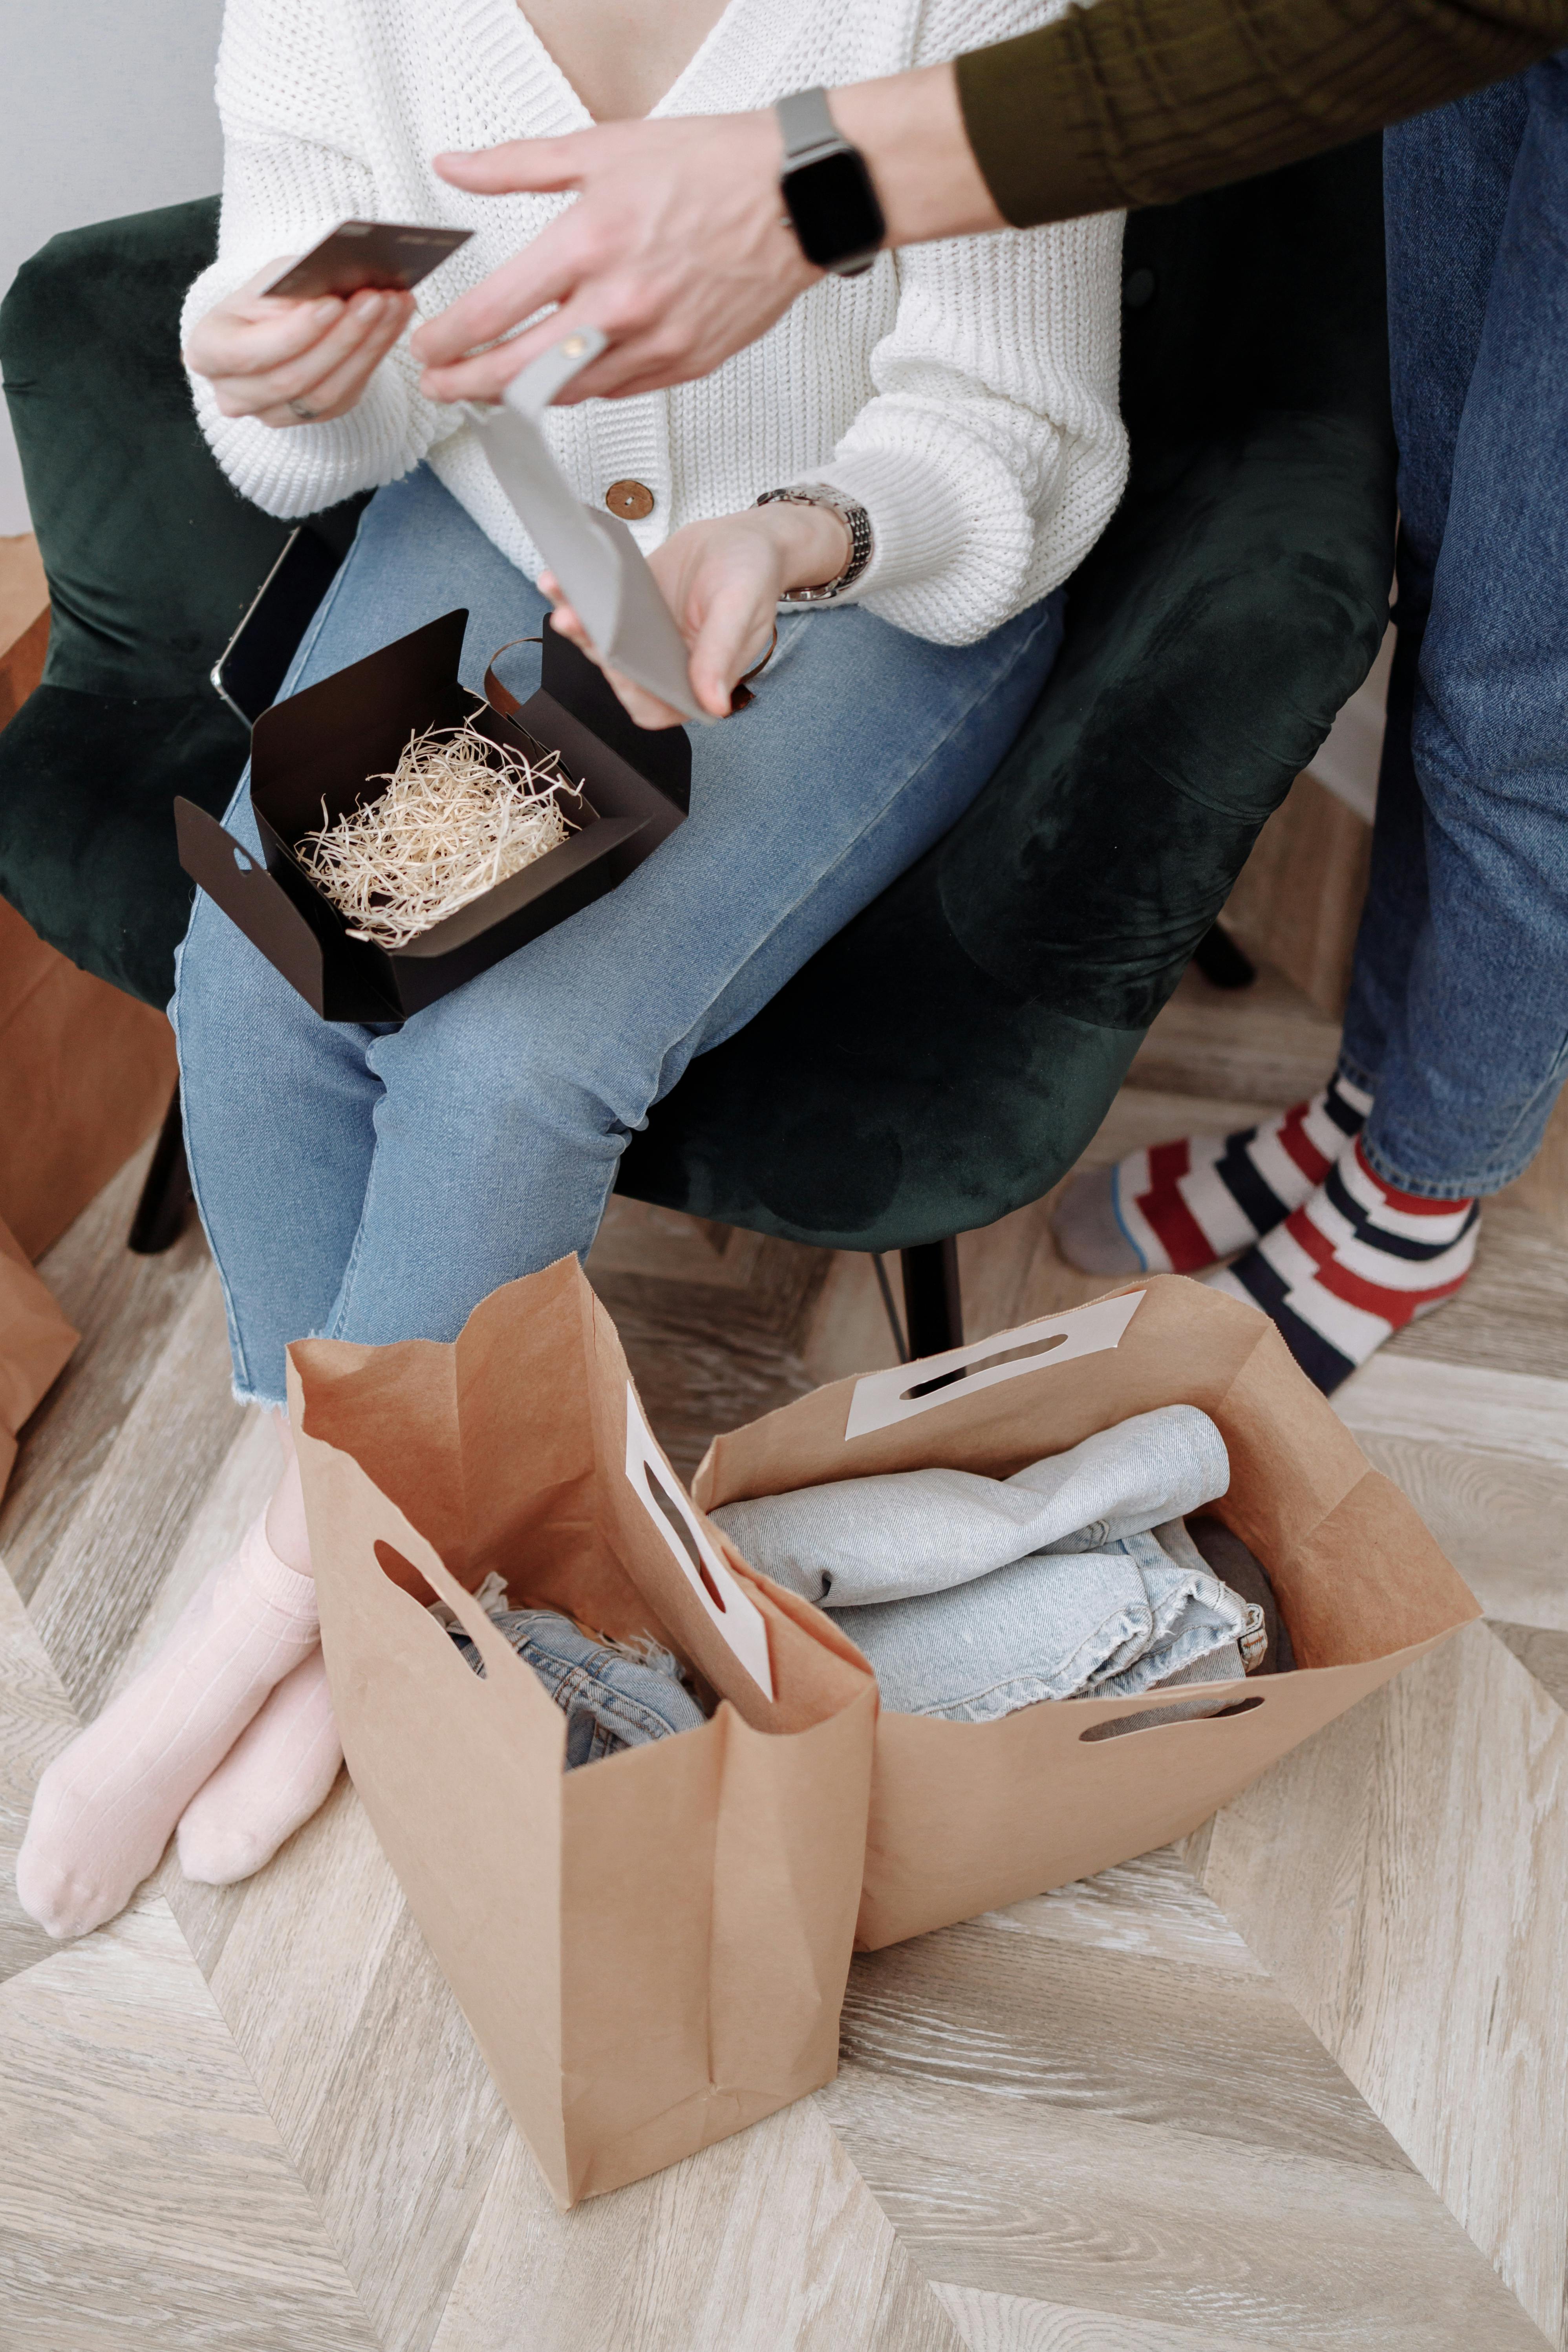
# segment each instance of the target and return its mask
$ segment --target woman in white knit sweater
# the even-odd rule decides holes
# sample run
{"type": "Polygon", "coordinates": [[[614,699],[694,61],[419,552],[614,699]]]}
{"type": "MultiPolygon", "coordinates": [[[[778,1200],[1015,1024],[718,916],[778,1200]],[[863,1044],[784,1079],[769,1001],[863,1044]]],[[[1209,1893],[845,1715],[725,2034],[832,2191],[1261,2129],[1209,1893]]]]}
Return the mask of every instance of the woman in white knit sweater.
{"type": "MultiPolygon", "coordinates": [[[[745,715],[694,730],[690,819],[617,890],[398,1028],[321,1023],[208,900],[196,901],[175,1004],[192,1173],[226,1297],[237,1395],[280,1409],[287,1342],[317,1332],[363,1342],[450,1338],[490,1289],[592,1242],[626,1139],[691,1060],[737,1030],[807,958],[949,827],[984,785],[1037,696],[1060,642],[1062,588],[1119,498],[1127,461],[1116,405],[1121,220],[1110,216],[882,257],[859,278],[824,278],[765,337],[700,383],[550,412],[551,445],[581,497],[627,514],[689,639],[694,691],[716,717],[779,618],[779,646],[745,715]],[[807,500],[756,504],[766,491],[806,486],[807,500]]],[[[464,682],[476,686],[493,650],[544,624],[538,560],[463,413],[425,396],[405,296],[284,304],[260,295],[283,262],[346,215],[451,223],[476,234],[418,292],[426,317],[468,294],[465,320],[483,318],[480,284],[559,211],[563,197],[466,194],[488,174],[454,153],[637,114],[722,113],[939,59],[1040,23],[1059,0],[229,0],[217,78],[226,161],[219,257],[190,291],[184,330],[198,417],[235,488],[277,516],[304,516],[364,488],[379,492],[296,660],[287,691],[315,681],[459,604],[469,607],[464,682]]],[[[219,1882],[254,1870],[324,1796],[340,1760],[321,1661],[298,1475],[290,1468],[236,1559],[213,1572],[161,1654],[44,1777],[16,1877],[23,1902],[55,1934],[80,1933],[120,1908],[178,1823],[186,1871],[219,1882]]],[[[243,837],[250,820],[243,784],[227,822],[243,837]]]]}

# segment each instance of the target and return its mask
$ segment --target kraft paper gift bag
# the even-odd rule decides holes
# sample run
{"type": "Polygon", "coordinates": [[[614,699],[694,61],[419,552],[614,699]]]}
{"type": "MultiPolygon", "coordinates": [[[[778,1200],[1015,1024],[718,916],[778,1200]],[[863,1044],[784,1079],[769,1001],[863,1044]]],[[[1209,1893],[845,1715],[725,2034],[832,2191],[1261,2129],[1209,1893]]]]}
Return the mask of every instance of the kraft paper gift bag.
{"type": "Polygon", "coordinates": [[[696,1513],[648,1430],[614,1328],[574,1258],[499,1290],[476,1309],[458,1341],[371,1348],[317,1340],[293,1346],[289,1390],[320,1596],[325,1658],[352,1776],[413,1910],[471,2026],[502,2095],[563,2206],[635,2180],[756,2120],[831,2079],[861,1884],[877,1699],[869,1670],[829,1619],[746,1570],[696,1513]],[[470,1595],[497,1572],[513,1606],[550,1606],[615,1639],[648,1635],[674,1652],[719,1702],[704,1726],[563,1771],[566,1717],[470,1595]],[[425,1604],[438,1598],[453,1611],[484,1659],[479,1679],[425,1604]]]}
{"type": "Polygon", "coordinates": [[[0,1496],[4,1493],[17,1450],[16,1441],[23,1425],[69,1359],[79,1337],[7,1226],[0,1222],[0,1496]]]}
{"type": "Polygon", "coordinates": [[[176,1062],[173,1030],[164,1015],[74,965],[38,938],[15,908],[0,899],[0,1215],[28,1258],[37,1261],[93,1199],[163,1119],[175,1085],[176,1062]]]}
{"type": "MultiPolygon", "coordinates": [[[[1293,1643],[1298,1671],[1230,1685],[1235,1700],[1223,1713],[1105,1738],[1103,1727],[1170,1706],[1170,1695],[1040,1702],[988,1725],[880,1712],[858,1942],[875,1948],[1092,1874],[1189,1832],[1279,1758],[1480,1612],[1405,1497],[1369,1465],[1329,1403],[1297,1368],[1273,1325],[1259,1313],[1182,1277],[1156,1276],[1087,1305],[918,1363],[835,1383],[713,1443],[693,1485],[702,1508],[848,1477],[940,1465],[1001,1478],[1129,1417],[1173,1402],[1197,1405],[1217,1423],[1229,1453],[1233,1482],[1215,1510],[1264,1562],[1293,1643]]],[[[836,1621],[853,1635],[853,1612],[836,1621]]]]}

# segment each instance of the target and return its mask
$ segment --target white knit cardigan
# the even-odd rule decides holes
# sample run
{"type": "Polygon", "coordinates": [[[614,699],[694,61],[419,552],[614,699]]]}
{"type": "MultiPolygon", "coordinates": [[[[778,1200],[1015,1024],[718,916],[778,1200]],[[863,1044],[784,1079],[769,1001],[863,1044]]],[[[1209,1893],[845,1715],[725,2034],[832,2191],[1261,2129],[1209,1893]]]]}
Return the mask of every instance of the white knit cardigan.
{"type": "MultiPolygon", "coordinates": [[[[653,511],[632,530],[647,552],[681,524],[747,508],[763,489],[821,478],[854,494],[872,517],[875,553],[851,595],[889,622],[942,644],[975,642],[1067,578],[1094,541],[1120,498],[1128,459],[1118,408],[1121,214],[1039,229],[906,248],[858,278],[818,283],[764,336],[703,381],[653,394],[553,410],[547,424],[553,452],[586,502],[629,477],[655,494],[653,511]]],[[[586,128],[587,112],[513,0],[228,0],[216,77],[226,152],[219,255],[187,295],[183,331],[275,256],[303,250],[345,215],[469,226],[476,236],[418,289],[420,313],[431,317],[534,236],[570,200],[557,196],[478,197],[452,189],[431,171],[433,153],[586,128]]],[[[273,515],[298,518],[428,463],[488,536],[530,575],[541,562],[488,465],[481,429],[419,395],[417,366],[404,343],[383,364],[356,408],[339,420],[279,430],[219,415],[208,383],[192,379],[199,421],[220,464],[238,490],[273,515]]],[[[722,16],[657,109],[656,116],[753,110],[797,88],[868,79],[995,41],[1047,20],[1066,0],[730,0],[722,16]]]]}

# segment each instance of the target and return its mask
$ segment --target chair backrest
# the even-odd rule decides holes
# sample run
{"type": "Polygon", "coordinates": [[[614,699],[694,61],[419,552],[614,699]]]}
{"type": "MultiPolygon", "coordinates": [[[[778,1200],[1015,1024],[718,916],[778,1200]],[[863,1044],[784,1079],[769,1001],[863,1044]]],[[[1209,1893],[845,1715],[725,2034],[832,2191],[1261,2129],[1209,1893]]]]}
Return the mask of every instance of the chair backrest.
{"type": "Polygon", "coordinates": [[[1157,1013],[1226,897],[1256,836],[1372,664],[1386,625],[1393,554],[1394,454],[1388,401],[1379,141],[1372,140],[1129,222],[1124,395],[1132,444],[1132,476],[1120,511],[1070,584],[1065,650],[1037,709],[981,800],[937,851],[943,910],[967,951],[998,980],[1095,1021],[1142,1031],[1157,1013]]]}
{"type": "MultiPolygon", "coordinates": [[[[238,498],[217,467],[195,420],[177,338],[184,292],[216,250],[218,205],[212,198],[57,236],[24,267],[0,310],[0,360],[52,601],[45,679],[0,735],[0,890],[49,944],[113,984],[162,1006],[171,993],[174,950],[189,918],[190,888],[177,864],[172,800],[180,793],[216,814],[226,803],[245,761],[246,730],[208,683],[210,668],[286,542],[291,529],[238,498]]],[[[356,501],[312,522],[342,547],[352,531],[356,501]]]]}
{"type": "Polygon", "coordinates": [[[195,422],[177,340],[183,294],[216,251],[218,201],[213,197],[58,235],[23,267],[0,310],[0,357],[34,524],[49,578],[52,619],[45,683],[105,696],[161,697],[197,691],[291,529],[238,498],[216,466],[195,422]]]}

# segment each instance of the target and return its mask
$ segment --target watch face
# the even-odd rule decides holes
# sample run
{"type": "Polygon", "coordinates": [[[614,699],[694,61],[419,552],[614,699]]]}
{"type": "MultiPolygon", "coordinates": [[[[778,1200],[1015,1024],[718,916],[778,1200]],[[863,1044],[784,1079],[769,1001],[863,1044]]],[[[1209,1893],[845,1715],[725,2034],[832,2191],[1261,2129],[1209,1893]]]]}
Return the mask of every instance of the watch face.
{"type": "Polygon", "coordinates": [[[801,247],[807,258],[820,268],[832,268],[847,260],[873,254],[885,234],[885,222],[867,167],[858,152],[847,151],[804,164],[784,175],[784,192],[801,247]]]}

